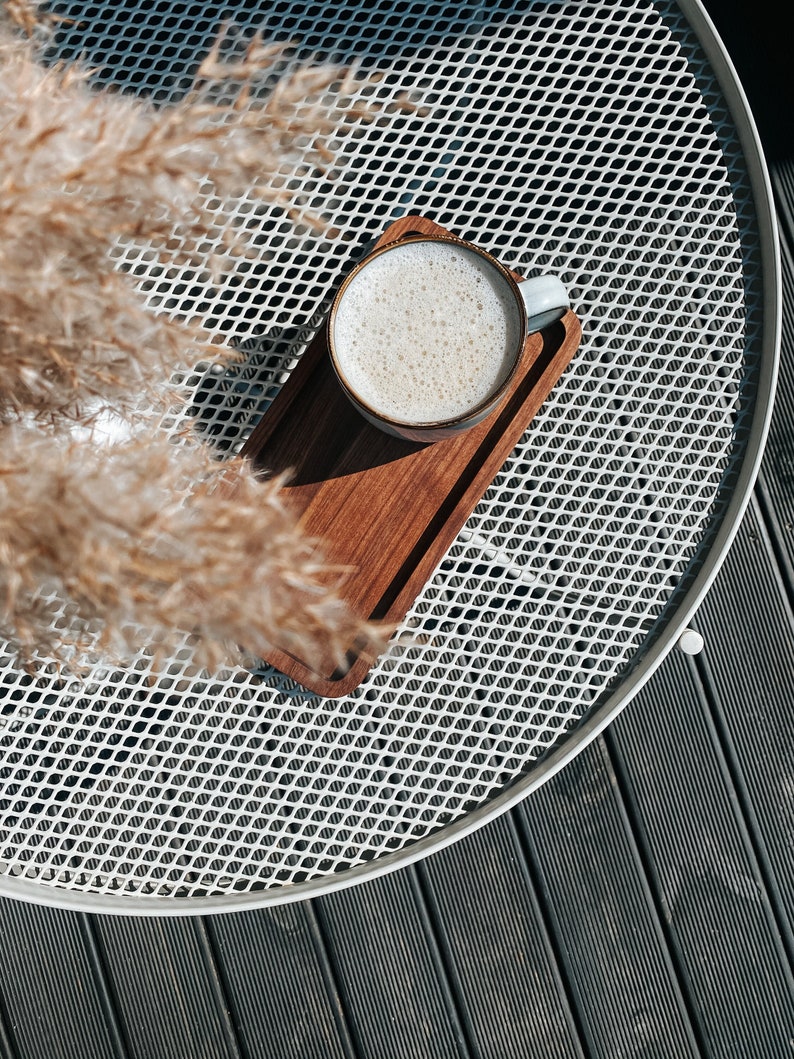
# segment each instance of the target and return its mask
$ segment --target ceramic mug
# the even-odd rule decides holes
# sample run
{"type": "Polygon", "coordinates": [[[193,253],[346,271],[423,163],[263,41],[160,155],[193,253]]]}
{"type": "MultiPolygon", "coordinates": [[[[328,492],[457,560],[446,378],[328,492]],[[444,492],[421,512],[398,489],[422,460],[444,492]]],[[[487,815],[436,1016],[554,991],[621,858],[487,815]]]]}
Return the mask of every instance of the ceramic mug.
{"type": "Polygon", "coordinates": [[[564,315],[570,305],[566,289],[556,276],[546,275],[519,281],[489,252],[452,236],[410,235],[376,249],[348,273],[334,299],[328,318],[328,345],[335,374],[348,398],[368,421],[391,435],[425,443],[451,437],[474,426],[494,411],[509,390],[522,356],[527,334],[541,330],[564,315]]]}

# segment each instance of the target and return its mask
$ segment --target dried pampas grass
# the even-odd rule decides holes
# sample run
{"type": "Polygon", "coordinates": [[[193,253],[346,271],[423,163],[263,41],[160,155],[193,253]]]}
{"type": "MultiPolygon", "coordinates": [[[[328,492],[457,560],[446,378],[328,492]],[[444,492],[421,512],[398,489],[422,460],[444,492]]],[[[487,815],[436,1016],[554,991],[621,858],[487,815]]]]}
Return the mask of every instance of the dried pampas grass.
{"type": "MultiPolygon", "coordinates": [[[[199,319],[172,320],[148,310],[132,278],[115,268],[112,251],[123,240],[144,241],[167,262],[192,258],[201,263],[200,244],[217,221],[200,209],[208,181],[220,198],[255,183],[264,198],[281,196],[267,182],[295,146],[324,158],[321,135],[349,112],[330,109],[327,97],[333,84],[338,102],[353,88],[334,70],[298,69],[283,77],[270,93],[253,93],[252,80],[272,66],[274,51],[255,38],[235,61],[223,61],[219,45],[206,57],[192,92],[177,106],[158,108],[122,95],[94,90],[79,70],[42,67],[31,44],[0,25],[0,628],[22,659],[49,654],[75,665],[106,655],[119,660],[145,646],[163,657],[189,634],[199,663],[212,668],[242,655],[256,658],[272,643],[308,659],[341,658],[354,639],[374,633],[345,610],[333,591],[338,574],[323,567],[314,544],[303,540],[279,496],[278,482],[261,483],[239,459],[221,464],[193,438],[173,440],[154,428],[133,430],[128,440],[98,446],[87,427],[100,408],[131,420],[143,393],[177,395],[165,384],[184,375],[211,350],[199,319]]],[[[5,5],[6,17],[35,37],[39,27],[36,5],[15,0],[5,5]]],[[[351,108],[350,118],[369,117],[367,110],[351,108]]]]}
{"type": "Polygon", "coordinates": [[[333,594],[338,575],[321,563],[312,544],[301,537],[279,498],[279,481],[257,481],[246,461],[219,462],[198,443],[177,447],[162,434],[135,434],[106,448],[62,441],[39,431],[12,429],[5,434],[0,472],[0,614],[12,626],[14,646],[25,659],[46,651],[67,662],[98,653],[112,659],[124,659],[143,645],[164,658],[191,635],[197,662],[210,668],[234,660],[255,661],[271,644],[318,658],[330,655],[342,666],[345,652],[362,630],[333,594]]]}
{"type": "MultiPolygon", "coordinates": [[[[299,141],[309,151],[338,115],[323,101],[331,84],[340,80],[339,70],[300,68],[283,77],[262,100],[251,102],[249,80],[224,105],[215,100],[224,76],[251,78],[268,70],[275,52],[254,39],[241,59],[224,65],[214,51],[200,67],[194,90],[177,105],[159,108],[128,96],[90,90],[85,75],[71,68],[44,69],[24,41],[0,38],[0,275],[0,330],[5,368],[0,376],[0,416],[6,418],[24,410],[49,418],[56,414],[78,418],[98,399],[125,407],[145,387],[157,394],[176,368],[186,368],[209,351],[199,319],[175,321],[147,312],[130,279],[116,269],[110,252],[122,241],[143,242],[156,250],[165,266],[192,259],[204,267],[204,282],[211,278],[199,249],[204,239],[218,233],[218,218],[202,209],[208,182],[221,199],[252,185],[263,198],[284,196],[267,182],[299,141]]],[[[353,108],[345,112],[361,118],[367,109],[353,108]]]]}

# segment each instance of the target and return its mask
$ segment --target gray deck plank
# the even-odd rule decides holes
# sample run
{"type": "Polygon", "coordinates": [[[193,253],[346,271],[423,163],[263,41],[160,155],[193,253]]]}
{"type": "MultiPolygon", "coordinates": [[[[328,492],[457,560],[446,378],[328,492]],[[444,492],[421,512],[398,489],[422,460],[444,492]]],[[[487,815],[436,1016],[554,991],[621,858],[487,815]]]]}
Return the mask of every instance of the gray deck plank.
{"type": "Polygon", "coordinates": [[[10,1037],[6,1028],[7,1017],[2,1002],[2,997],[0,997],[0,1055],[1,1059],[13,1059],[14,1053],[12,1049],[10,1037]]]}
{"type": "Polygon", "coordinates": [[[2,957],[0,961],[0,987],[9,1054],[16,1059],[122,1059],[124,1054],[86,917],[56,909],[35,906],[5,899],[0,901],[0,937],[2,941],[2,957]]]}
{"type": "Polygon", "coordinates": [[[6,1027],[9,1020],[5,1008],[4,998],[0,989],[0,1059],[13,1059],[14,1052],[12,1048],[10,1035],[6,1027]]]}
{"type": "Polygon", "coordinates": [[[242,1059],[225,1000],[201,921],[196,919],[157,919],[126,917],[94,917],[110,985],[119,1015],[129,1059],[224,1059],[242,1059]]]}
{"type": "Polygon", "coordinates": [[[342,1001],[357,1057],[365,1059],[468,1059],[468,1051],[455,1009],[414,869],[410,867],[369,882],[316,900],[315,905],[342,1001]]]}
{"type": "Polygon", "coordinates": [[[603,741],[598,739],[514,811],[524,834],[527,852],[540,886],[545,911],[585,1039],[588,1057],[610,1059],[616,1055],[683,1059],[699,1055],[688,1015],[628,819],[603,741]]]}
{"type": "Polygon", "coordinates": [[[769,524],[775,549],[790,593],[794,592],[794,432],[791,427],[794,422],[794,259],[792,255],[794,236],[794,160],[790,166],[778,166],[774,174],[777,202],[786,209],[786,221],[782,228],[790,239],[782,241],[783,312],[782,317],[781,355],[774,409],[756,490],[763,507],[765,521],[769,524]]]}
{"type": "Polygon", "coordinates": [[[311,902],[206,919],[206,924],[214,945],[238,1035],[247,1059],[349,1059],[353,1053],[339,997],[331,982],[331,973],[311,902]]]}
{"type": "Polygon", "coordinates": [[[518,1059],[541,1054],[548,1059],[578,1059],[583,1055],[575,1023],[520,845],[513,818],[508,814],[461,841],[427,859],[419,869],[472,1055],[478,1059],[518,1059]]]}
{"type": "Polygon", "coordinates": [[[794,755],[794,725],[792,721],[792,693],[794,689],[794,620],[776,568],[769,559],[770,545],[756,506],[751,505],[733,548],[720,573],[719,582],[701,606],[696,622],[708,645],[702,656],[702,667],[713,703],[715,717],[732,771],[731,781],[750,826],[752,840],[767,871],[790,955],[794,955],[794,755]]]}
{"type": "Polygon", "coordinates": [[[778,220],[781,227],[782,242],[790,247],[794,242],[794,151],[790,150],[788,157],[777,159],[769,163],[770,176],[778,220]]]}
{"type": "Polygon", "coordinates": [[[763,877],[750,842],[744,818],[735,803],[731,779],[718,736],[691,662],[676,652],[666,662],[607,733],[607,742],[614,748],[616,768],[634,815],[634,822],[698,1034],[704,1057],[744,1059],[748,1056],[781,1059],[790,1055],[790,1041],[794,1027],[794,998],[790,990],[790,974],[763,877]]]}
{"type": "Polygon", "coordinates": [[[794,255],[794,159],[773,167],[775,195],[782,214],[783,313],[780,369],[774,410],[755,497],[714,587],[702,604],[697,617],[710,647],[702,656],[702,668],[712,697],[715,717],[732,770],[732,781],[750,824],[752,838],[767,876],[790,961],[794,956],[794,728],[791,700],[794,692],[794,431],[794,255]]]}

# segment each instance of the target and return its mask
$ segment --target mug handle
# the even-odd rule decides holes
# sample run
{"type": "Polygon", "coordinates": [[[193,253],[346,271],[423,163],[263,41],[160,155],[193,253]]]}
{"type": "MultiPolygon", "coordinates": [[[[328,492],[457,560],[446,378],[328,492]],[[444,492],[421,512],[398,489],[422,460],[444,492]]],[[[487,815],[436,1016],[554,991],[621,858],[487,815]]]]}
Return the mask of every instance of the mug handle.
{"type": "Polygon", "coordinates": [[[555,276],[547,274],[518,281],[517,286],[525,304],[527,319],[527,335],[541,330],[562,317],[570,307],[570,301],[568,293],[561,281],[555,276]]]}

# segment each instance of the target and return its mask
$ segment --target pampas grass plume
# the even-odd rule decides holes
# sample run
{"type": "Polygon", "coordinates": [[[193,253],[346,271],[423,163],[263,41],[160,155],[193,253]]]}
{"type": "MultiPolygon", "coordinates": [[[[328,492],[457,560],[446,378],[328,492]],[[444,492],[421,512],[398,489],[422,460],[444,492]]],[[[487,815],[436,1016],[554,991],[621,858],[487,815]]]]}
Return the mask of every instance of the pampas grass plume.
{"type": "MultiPolygon", "coordinates": [[[[214,350],[199,319],[169,319],[148,309],[132,278],[115,267],[112,250],[128,240],[154,247],[164,262],[191,259],[206,270],[200,247],[218,220],[203,213],[201,189],[209,182],[219,198],[254,185],[263,197],[283,195],[267,182],[297,143],[326,156],[321,137],[340,118],[326,98],[341,72],[322,68],[293,70],[266,95],[251,90],[257,76],[272,66],[276,51],[255,37],[241,57],[224,62],[219,43],[201,64],[193,91],[182,102],[160,109],[138,99],[94,89],[83,72],[67,67],[45,68],[34,51],[43,24],[35,4],[11,0],[0,33],[0,628],[22,661],[51,655],[71,665],[103,656],[121,659],[145,647],[164,657],[189,635],[199,663],[211,667],[260,656],[271,644],[311,659],[342,657],[354,639],[375,633],[350,614],[337,598],[338,572],[325,567],[316,543],[304,540],[281,500],[278,481],[261,482],[239,458],[221,462],[194,437],[175,439],[133,419],[142,398],[178,397],[168,380],[184,377],[214,350]],[[89,427],[98,411],[107,408],[130,424],[126,441],[98,445],[89,427]],[[231,96],[217,90],[229,78],[237,84],[231,96]],[[9,28],[11,22],[34,39],[28,41],[9,28]]],[[[350,118],[369,117],[360,107],[350,118]]]]}

